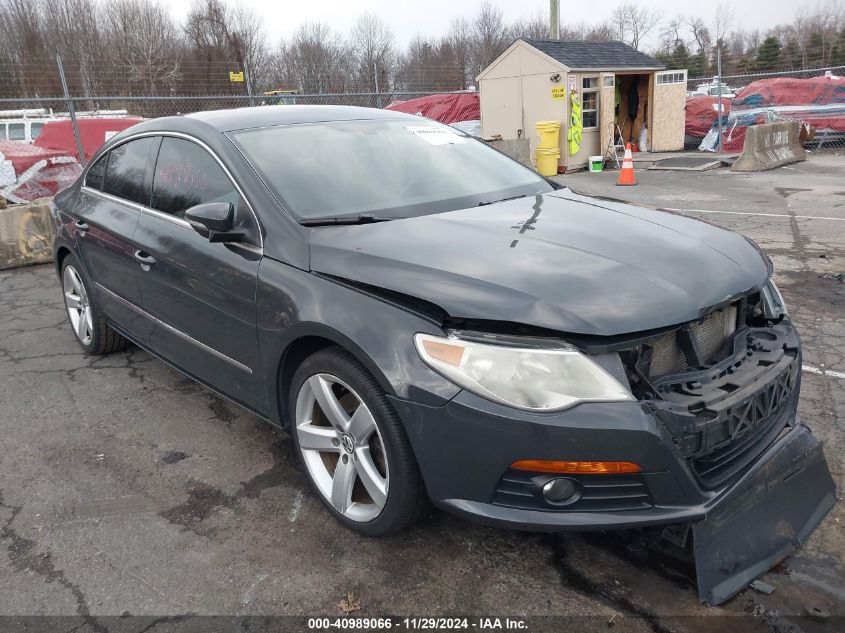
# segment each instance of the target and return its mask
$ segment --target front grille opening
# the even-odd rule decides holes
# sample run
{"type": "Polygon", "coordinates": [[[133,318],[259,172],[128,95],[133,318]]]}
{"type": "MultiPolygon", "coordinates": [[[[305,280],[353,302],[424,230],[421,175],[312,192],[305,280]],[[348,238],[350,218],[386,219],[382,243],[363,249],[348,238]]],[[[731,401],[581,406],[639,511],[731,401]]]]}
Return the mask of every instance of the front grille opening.
{"type": "Polygon", "coordinates": [[[798,337],[788,320],[772,321],[761,318],[759,292],[709,314],[701,320],[681,326],[620,353],[634,395],[654,412],[700,485],[706,489],[719,489],[742,475],[790,423],[797,403],[797,388],[800,382],[800,350],[798,337]]]}
{"type": "Polygon", "coordinates": [[[749,398],[727,409],[725,422],[722,426],[711,425],[711,436],[721,432],[721,441],[717,441],[710,450],[703,451],[701,455],[690,460],[692,468],[704,487],[712,489],[720,487],[738,475],[774,441],[786,426],[788,421],[787,406],[793,393],[797,378],[792,368],[788,368],[769,385],[749,398]]]}

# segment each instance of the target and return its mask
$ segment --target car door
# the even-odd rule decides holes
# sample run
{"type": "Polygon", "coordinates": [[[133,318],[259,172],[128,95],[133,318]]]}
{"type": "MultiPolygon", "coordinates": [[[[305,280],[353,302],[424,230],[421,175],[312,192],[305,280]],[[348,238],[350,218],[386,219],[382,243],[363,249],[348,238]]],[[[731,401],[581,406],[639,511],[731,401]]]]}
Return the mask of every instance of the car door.
{"type": "Polygon", "coordinates": [[[141,301],[139,281],[141,270],[133,238],[141,213],[141,200],[148,199],[151,173],[149,160],[154,159],[159,139],[151,137],[143,137],[118,145],[102,156],[88,170],[78,199],[73,209],[69,210],[75,221],[70,228],[76,235],[76,244],[86,270],[93,283],[98,302],[107,316],[141,344],[146,344],[152,323],[143,317],[139,307],[141,301]]]}
{"type": "Polygon", "coordinates": [[[152,178],[150,209],[142,213],[134,239],[143,256],[148,258],[141,284],[144,308],[158,320],[151,339],[152,349],[179,367],[229,396],[259,411],[266,411],[265,390],[256,375],[259,365],[256,313],[257,276],[261,253],[257,221],[249,205],[218,159],[199,143],[184,137],[163,136],[152,178]],[[194,205],[214,201],[229,201],[235,206],[235,226],[245,230],[252,238],[244,243],[213,243],[192,229],[184,218],[185,210],[194,205]]]}

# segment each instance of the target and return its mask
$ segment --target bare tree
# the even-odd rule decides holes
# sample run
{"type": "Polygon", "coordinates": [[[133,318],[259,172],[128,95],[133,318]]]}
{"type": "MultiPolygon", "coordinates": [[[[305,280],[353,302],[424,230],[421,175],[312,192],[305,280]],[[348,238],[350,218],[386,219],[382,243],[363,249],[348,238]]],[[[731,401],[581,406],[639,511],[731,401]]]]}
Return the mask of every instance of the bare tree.
{"type": "Polygon", "coordinates": [[[258,92],[261,86],[266,86],[269,80],[271,55],[263,25],[263,18],[252,9],[243,5],[237,5],[232,14],[233,33],[231,37],[236,47],[240,52],[240,57],[236,57],[248,71],[248,79],[254,92],[258,92]]]}
{"type": "Polygon", "coordinates": [[[520,18],[511,24],[509,30],[512,39],[520,38],[541,40],[549,38],[550,23],[547,16],[541,11],[538,11],[532,15],[525,18],[520,18]]]}
{"type": "Polygon", "coordinates": [[[731,28],[734,21],[734,8],[732,4],[728,3],[720,3],[716,8],[715,21],[713,27],[713,33],[717,42],[725,40],[731,28]]]}
{"type": "Polygon", "coordinates": [[[282,75],[296,84],[296,88],[305,93],[312,94],[335,93],[342,92],[350,87],[351,69],[349,65],[350,53],[345,43],[328,25],[318,22],[305,22],[299,26],[289,43],[283,43],[280,48],[279,57],[284,67],[282,75]]]}
{"type": "Polygon", "coordinates": [[[508,34],[503,19],[502,11],[497,7],[489,2],[484,2],[480,7],[478,12],[471,23],[472,31],[473,52],[472,57],[473,76],[476,76],[504,51],[508,43],[508,34]]]}
{"type": "Polygon", "coordinates": [[[634,48],[638,50],[643,40],[658,24],[662,17],[662,12],[637,3],[636,1],[630,0],[617,6],[612,15],[612,20],[616,28],[619,38],[634,48]]]}
{"type": "Polygon", "coordinates": [[[59,87],[57,78],[52,71],[55,64],[46,42],[43,16],[39,3],[28,0],[1,0],[0,5],[0,24],[3,24],[3,44],[0,48],[0,59],[5,60],[5,69],[2,73],[3,82],[0,86],[0,93],[13,97],[28,96],[38,96],[58,94],[59,87]]]}
{"type": "Polygon", "coordinates": [[[360,89],[368,91],[384,91],[389,89],[389,82],[395,70],[395,57],[394,36],[392,30],[375,14],[367,12],[359,16],[350,33],[350,43],[355,59],[357,74],[360,85],[360,89]]]}
{"type": "MultiPolygon", "coordinates": [[[[488,0],[470,17],[453,17],[445,35],[415,38],[407,47],[396,46],[390,27],[373,14],[363,14],[350,31],[348,40],[324,24],[304,23],[292,37],[272,51],[268,48],[263,16],[235,0],[195,0],[182,23],[175,19],[168,0],[0,0],[0,22],[3,44],[0,48],[0,95],[15,97],[57,96],[61,92],[55,67],[55,54],[62,55],[71,91],[77,95],[244,94],[244,84],[230,82],[229,71],[248,69],[253,94],[263,87],[286,88],[325,93],[395,87],[444,90],[463,89],[516,38],[540,39],[549,36],[545,13],[536,12],[506,25],[500,10],[488,0]]],[[[798,9],[781,24],[766,30],[738,28],[730,3],[717,6],[715,19],[708,23],[694,13],[670,20],[661,28],[661,14],[641,0],[623,0],[606,19],[562,24],[562,39],[591,40],[622,39],[640,50],[659,32],[656,54],[701,75],[712,71],[714,50],[721,51],[724,74],[750,73],[763,61],[774,70],[820,67],[845,58],[845,6],[842,0],[816,0],[816,4],[798,9]]]]}
{"type": "Polygon", "coordinates": [[[617,39],[617,37],[613,23],[609,19],[589,26],[585,28],[583,39],[591,41],[608,41],[617,39]]]}
{"type": "Polygon", "coordinates": [[[711,41],[710,32],[703,19],[699,17],[693,17],[687,22],[698,50],[706,52],[711,48],[711,41]]]}
{"type": "Polygon", "coordinates": [[[250,9],[240,6],[233,7],[222,0],[197,0],[188,15],[183,28],[187,42],[186,60],[190,65],[190,89],[197,92],[243,93],[244,89],[229,81],[229,71],[249,69],[252,73],[263,72],[269,56],[261,17],[250,9]]]}
{"type": "Polygon", "coordinates": [[[165,6],[148,0],[109,0],[105,5],[102,19],[105,42],[116,57],[118,63],[115,68],[130,86],[137,85],[140,94],[150,95],[170,91],[179,75],[180,42],[178,29],[165,6]]]}
{"type": "Polygon", "coordinates": [[[452,49],[454,61],[462,76],[460,88],[465,89],[472,83],[474,83],[474,77],[468,77],[471,70],[472,46],[472,33],[471,28],[468,22],[464,17],[459,16],[452,19],[446,37],[452,49]]]}
{"type": "Polygon", "coordinates": [[[65,62],[67,78],[70,85],[77,94],[88,96],[97,92],[96,78],[99,74],[99,63],[106,51],[102,45],[98,24],[92,17],[98,14],[93,0],[40,0],[44,38],[52,54],[60,54],[65,62]],[[86,15],[90,19],[80,19],[86,15]]]}

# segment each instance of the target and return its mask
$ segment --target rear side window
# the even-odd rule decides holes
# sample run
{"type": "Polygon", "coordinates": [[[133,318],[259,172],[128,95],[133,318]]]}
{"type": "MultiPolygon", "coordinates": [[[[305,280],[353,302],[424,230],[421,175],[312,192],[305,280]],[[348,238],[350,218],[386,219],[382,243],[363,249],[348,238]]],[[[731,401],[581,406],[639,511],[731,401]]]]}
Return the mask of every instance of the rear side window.
{"type": "Polygon", "coordinates": [[[9,140],[26,140],[26,131],[24,123],[10,123],[8,126],[8,136],[9,140]]]}
{"type": "Polygon", "coordinates": [[[141,197],[149,152],[154,140],[152,136],[128,142],[115,148],[110,152],[103,185],[103,192],[137,203],[141,201],[141,197]]]}
{"type": "Polygon", "coordinates": [[[86,175],[85,182],[85,186],[102,191],[103,180],[108,160],[108,153],[101,157],[98,161],[91,166],[86,175]]]}
{"type": "Polygon", "coordinates": [[[230,202],[237,208],[241,199],[231,181],[217,162],[205,149],[190,141],[178,138],[165,137],[162,141],[154,174],[151,206],[155,209],[182,218],[187,209],[198,204],[220,201],[230,202]]]}
{"type": "Polygon", "coordinates": [[[33,122],[30,129],[31,139],[33,142],[37,139],[41,132],[45,124],[41,122],[33,122]]]}

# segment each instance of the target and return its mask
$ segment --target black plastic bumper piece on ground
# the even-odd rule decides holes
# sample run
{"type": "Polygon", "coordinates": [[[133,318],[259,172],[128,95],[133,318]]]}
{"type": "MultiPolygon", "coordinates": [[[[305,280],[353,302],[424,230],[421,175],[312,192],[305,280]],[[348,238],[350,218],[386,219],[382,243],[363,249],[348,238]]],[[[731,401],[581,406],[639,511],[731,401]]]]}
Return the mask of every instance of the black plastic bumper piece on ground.
{"type": "Polygon", "coordinates": [[[833,506],[835,499],[835,486],[822,451],[822,444],[803,426],[799,425],[774,444],[759,461],[759,467],[750,471],[731,491],[707,511],[706,519],[694,524],[692,529],[698,588],[700,599],[710,605],[717,605],[726,601],[801,545],[833,506]]]}

